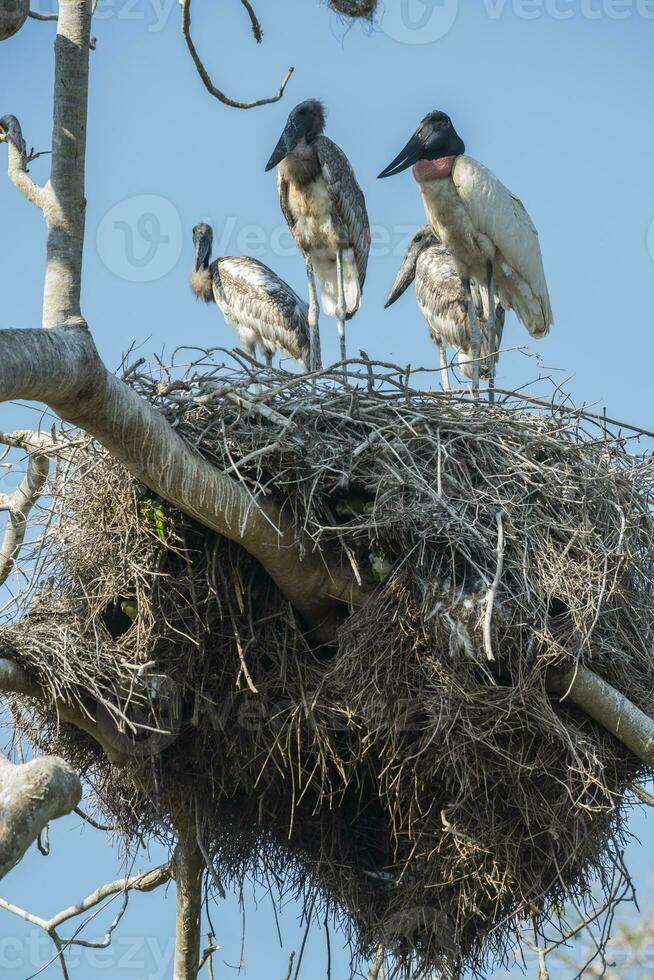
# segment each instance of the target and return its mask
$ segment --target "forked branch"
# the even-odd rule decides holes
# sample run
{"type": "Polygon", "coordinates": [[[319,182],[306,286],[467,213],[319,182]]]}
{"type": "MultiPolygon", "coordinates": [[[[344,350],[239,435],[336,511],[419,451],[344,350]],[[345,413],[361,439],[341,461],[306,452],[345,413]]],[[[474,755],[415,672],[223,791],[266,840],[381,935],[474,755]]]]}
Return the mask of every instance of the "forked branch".
{"type": "Polygon", "coordinates": [[[5,115],[0,120],[0,142],[6,143],[8,148],[8,175],[16,187],[27,200],[42,209],[46,198],[46,190],[34,182],[28,172],[28,164],[42,154],[32,151],[28,153],[19,121],[14,115],[5,115]]]}
{"type": "MultiPolygon", "coordinates": [[[[230,107],[240,109],[249,109],[277,102],[283,97],[285,89],[294,71],[294,66],[289,68],[277,93],[271,97],[244,102],[232,99],[214,85],[197,51],[190,33],[191,21],[191,0],[182,0],[183,11],[182,16],[182,33],[193,61],[200,77],[208,92],[222,103],[230,107]]],[[[260,42],[262,38],[262,31],[251,4],[246,0],[241,0],[249,13],[255,39],[260,42]]]]}
{"type": "Polygon", "coordinates": [[[111,944],[112,936],[126,909],[130,891],[149,892],[168,882],[171,877],[171,864],[164,864],[146,873],[126,877],[101,886],[80,902],[65,909],[47,920],[0,898],[0,908],[12,913],[27,922],[44,930],[52,940],[61,966],[63,977],[67,980],[69,976],[64,956],[65,950],[72,945],[103,950],[111,944]],[[79,933],[86,923],[78,926],[72,938],[62,938],[58,929],[69,920],[89,912],[88,922],[94,917],[93,909],[115,896],[122,894],[123,898],[121,906],[102,938],[98,940],[86,940],[79,937],[79,933]]]}
{"type": "MultiPolygon", "coordinates": [[[[0,511],[8,512],[8,521],[0,548],[0,586],[6,581],[15,563],[24,541],[29,515],[40,496],[46,483],[49,471],[49,458],[41,454],[30,453],[28,464],[27,474],[18,487],[11,493],[0,493],[0,511]]],[[[0,432],[0,443],[4,440],[0,432]]]]}

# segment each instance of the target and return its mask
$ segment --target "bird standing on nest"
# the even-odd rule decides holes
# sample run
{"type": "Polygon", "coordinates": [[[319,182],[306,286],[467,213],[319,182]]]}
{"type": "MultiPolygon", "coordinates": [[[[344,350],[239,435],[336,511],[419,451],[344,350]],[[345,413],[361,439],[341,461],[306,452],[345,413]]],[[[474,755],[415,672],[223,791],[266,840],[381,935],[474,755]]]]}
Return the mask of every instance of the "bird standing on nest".
{"type": "Polygon", "coordinates": [[[278,190],[282,211],[295,241],[305,259],[309,292],[310,343],[312,352],[311,370],[320,368],[320,343],[318,323],[318,306],[315,277],[320,281],[322,306],[325,315],[336,317],[340,344],[341,361],[346,359],[345,324],[359,309],[366,272],[371,239],[365,200],[349,161],[341,149],[324,135],[325,111],[321,101],[308,100],[295,107],[290,114],[283,132],[266,166],[266,172],[277,166],[278,190]]]}
{"type": "Polygon", "coordinates": [[[258,347],[270,367],[274,353],[280,352],[294,358],[307,371],[309,358],[308,307],[292,288],[263,263],[251,257],[221,257],[212,262],[213,229],[208,224],[200,223],[194,227],[195,264],[189,278],[191,286],[197,297],[208,303],[215,302],[221,310],[227,323],[235,329],[245,350],[254,358],[258,347]]]}
{"type": "MultiPolygon", "coordinates": [[[[427,115],[404,148],[379,177],[393,176],[413,165],[413,174],[420,188],[431,229],[452,254],[456,268],[464,283],[471,327],[471,350],[473,358],[473,389],[478,389],[482,336],[471,292],[471,280],[484,285],[488,297],[497,296],[505,309],[512,309],[533,337],[540,338],[547,334],[553,321],[537,231],[523,204],[484,166],[465,154],[465,144],[456,131],[449,116],[443,112],[436,110],[427,115]]],[[[491,302],[487,304],[488,315],[487,332],[492,374],[501,337],[501,327],[495,315],[495,304],[491,302]]]]}
{"type": "MultiPolygon", "coordinates": [[[[429,326],[430,336],[439,349],[442,387],[447,392],[450,387],[446,346],[456,349],[458,365],[465,377],[472,378],[473,368],[471,345],[471,330],[465,286],[457,271],[451,254],[427,225],[419,229],[412,238],[405,257],[385,304],[386,309],[397,300],[414,280],[418,305],[429,326]]],[[[472,297],[478,319],[484,318],[484,295],[475,282],[471,282],[472,297]]],[[[482,337],[480,356],[480,375],[487,378],[490,373],[486,338],[482,337]]],[[[496,317],[502,328],[505,314],[503,307],[497,303],[496,317]]]]}

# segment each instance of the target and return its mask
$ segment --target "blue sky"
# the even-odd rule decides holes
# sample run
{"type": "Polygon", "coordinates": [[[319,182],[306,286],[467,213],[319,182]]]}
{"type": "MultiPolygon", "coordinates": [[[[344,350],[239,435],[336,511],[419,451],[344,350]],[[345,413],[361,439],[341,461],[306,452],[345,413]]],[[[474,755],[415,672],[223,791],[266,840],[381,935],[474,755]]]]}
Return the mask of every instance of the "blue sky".
{"type": "MultiPolygon", "coordinates": [[[[361,312],[348,326],[349,351],[414,364],[435,364],[437,356],[410,291],[389,312],[382,309],[408,234],[424,221],[419,193],[409,173],[385,182],[374,178],[404,144],[420,119],[432,107],[449,111],[471,154],[485,163],[523,200],[539,229],[555,318],[552,335],[532,347],[557,382],[565,379],[575,400],[607,408],[608,414],[652,428],[650,375],[653,350],[651,289],[654,270],[654,131],[650,119],[654,96],[654,2],[650,0],[487,0],[477,3],[449,0],[388,0],[381,22],[373,29],[346,26],[316,0],[261,0],[257,8],[265,33],[263,46],[255,46],[239,0],[194,0],[193,29],[196,43],[217,84],[237,99],[272,95],[289,65],[297,67],[282,103],[245,112],[224,108],[206,93],[182,43],[178,0],[100,0],[93,28],[99,43],[92,56],[87,182],[88,210],[83,309],[106,362],[113,366],[133,341],[145,355],[185,344],[232,346],[234,337],[216,310],[194,303],[186,279],[192,258],[191,227],[200,219],[211,220],[222,254],[254,254],[306,295],[303,264],[288,238],[276,198],[274,176],[263,169],[292,105],[307,97],[322,97],[328,107],[328,134],[348,152],[367,198],[374,243],[361,312]]],[[[50,914],[120,872],[119,854],[106,851],[102,836],[72,818],[52,826],[53,855],[45,860],[36,851],[0,885],[0,894],[41,914],[50,914]]],[[[0,178],[1,327],[40,324],[45,238],[41,215],[0,178]]],[[[30,23],[0,50],[0,112],[20,116],[28,144],[47,149],[50,133],[53,24],[30,23]]],[[[113,950],[78,966],[72,975],[89,980],[111,976],[152,980],[168,975],[174,902],[163,894],[134,899],[113,950]]],[[[260,980],[284,977],[289,953],[302,940],[293,907],[283,916],[284,950],[279,949],[272,915],[264,901],[258,913],[249,899],[245,951],[247,976],[260,980]]],[[[7,980],[23,980],[45,961],[46,946],[35,931],[0,913],[0,975],[7,980]]],[[[236,897],[214,910],[226,962],[239,962],[240,912],[236,897]]],[[[538,374],[538,362],[515,350],[500,362],[499,384],[522,385],[538,374]]],[[[629,856],[644,890],[648,890],[652,834],[640,812],[631,825],[646,845],[631,847],[629,856]]],[[[324,967],[324,937],[310,938],[302,977],[319,977],[324,967]]],[[[34,414],[27,408],[2,406],[0,429],[34,424],[34,414]]],[[[322,318],[323,358],[336,359],[337,339],[334,324],[322,318]]],[[[530,338],[510,315],[504,344],[525,346],[530,338]]],[[[35,178],[46,179],[47,157],[32,165],[35,178]]],[[[333,976],[345,976],[347,957],[341,954],[333,976]]],[[[54,966],[40,975],[58,976],[54,966]]]]}

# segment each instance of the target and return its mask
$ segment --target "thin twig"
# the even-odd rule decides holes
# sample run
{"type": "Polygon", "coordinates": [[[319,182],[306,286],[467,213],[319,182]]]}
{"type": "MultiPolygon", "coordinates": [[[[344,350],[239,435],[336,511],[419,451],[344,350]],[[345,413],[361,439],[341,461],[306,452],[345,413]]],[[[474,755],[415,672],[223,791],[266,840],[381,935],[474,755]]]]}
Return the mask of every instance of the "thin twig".
{"type": "MultiPolygon", "coordinates": [[[[249,109],[277,102],[283,97],[285,89],[294,71],[294,67],[289,68],[276,95],[266,98],[244,102],[232,99],[214,85],[203,63],[198,54],[190,33],[191,19],[191,0],[183,0],[182,33],[198,73],[208,92],[222,103],[230,107],[240,109],[249,109]]],[[[249,9],[249,4],[245,4],[249,9]]]]}
{"type": "Polygon", "coordinates": [[[253,35],[257,43],[261,43],[263,39],[263,32],[255,12],[249,0],[241,0],[242,5],[246,10],[250,18],[253,35]]]}
{"type": "Polygon", "coordinates": [[[493,609],[503,570],[504,558],[504,532],[502,511],[498,511],[496,515],[497,529],[498,527],[496,556],[497,562],[495,576],[486,596],[486,608],[484,620],[483,635],[485,653],[488,661],[494,661],[495,657],[493,653],[491,629],[493,609]]]}

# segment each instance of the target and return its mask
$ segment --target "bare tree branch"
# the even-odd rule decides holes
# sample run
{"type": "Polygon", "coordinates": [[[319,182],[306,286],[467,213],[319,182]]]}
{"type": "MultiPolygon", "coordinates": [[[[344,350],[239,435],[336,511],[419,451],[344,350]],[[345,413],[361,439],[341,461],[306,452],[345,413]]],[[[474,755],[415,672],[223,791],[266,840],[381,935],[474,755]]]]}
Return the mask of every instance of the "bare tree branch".
{"type": "Polygon", "coordinates": [[[10,447],[23,449],[29,452],[34,452],[42,455],[64,459],[70,459],[75,448],[85,442],[83,437],[78,440],[67,435],[59,437],[54,425],[50,433],[30,430],[17,430],[10,432],[0,432],[0,444],[10,447]]]}
{"type": "Polygon", "coordinates": [[[367,977],[367,980],[383,980],[384,950],[382,946],[378,946],[374,960],[370,967],[367,977]]]}
{"type": "Polygon", "coordinates": [[[263,39],[263,32],[255,12],[249,0],[241,0],[241,3],[246,10],[249,16],[254,37],[257,43],[261,43],[263,39]]]}
{"type": "Polygon", "coordinates": [[[33,19],[43,22],[55,22],[59,19],[57,14],[42,14],[32,10],[30,10],[28,16],[33,19]]]}
{"type": "Polygon", "coordinates": [[[101,886],[80,902],[58,913],[48,920],[42,918],[0,898],[0,908],[5,910],[44,930],[53,941],[64,978],[69,977],[64,957],[65,948],[73,945],[97,949],[104,949],[110,945],[113,933],[126,909],[128,896],[131,891],[149,892],[171,880],[171,864],[165,864],[148,872],[133,876],[129,876],[101,886]],[[117,913],[102,939],[95,941],[80,939],[77,934],[98,913],[93,913],[76,931],[72,938],[66,939],[60,936],[58,929],[64,923],[95,908],[103,902],[121,893],[124,895],[121,909],[117,913]]]}
{"type": "Polygon", "coordinates": [[[0,142],[6,142],[8,149],[8,175],[16,187],[28,201],[43,209],[46,197],[46,189],[36,184],[29,175],[27,168],[29,161],[35,157],[27,153],[26,146],[18,119],[12,115],[7,115],[0,118],[0,142]]]}
{"type": "Polygon", "coordinates": [[[574,670],[562,675],[553,675],[548,680],[548,690],[552,693],[561,695],[561,701],[573,703],[610,732],[624,744],[639,758],[649,766],[654,768],[654,721],[614,688],[587,668],[580,665],[574,670]]]}
{"type": "Polygon", "coordinates": [[[636,784],[633,784],[629,787],[639,800],[647,806],[654,807],[654,796],[641,787],[636,784]]]}
{"type": "MultiPolygon", "coordinates": [[[[117,766],[124,765],[126,757],[117,750],[105,731],[96,724],[94,708],[89,707],[85,709],[58,701],[53,704],[61,721],[75,726],[89,735],[100,745],[113,764],[117,766]]],[[[52,703],[52,698],[47,689],[43,687],[19,665],[10,659],[0,659],[0,692],[18,694],[47,703],[52,703]]],[[[75,805],[80,801],[76,800],[75,805]]]]}
{"type": "Polygon", "coordinates": [[[73,811],[77,815],[95,829],[105,832],[110,833],[114,832],[116,828],[114,826],[101,823],[97,821],[83,810],[80,806],[76,806],[73,811]]]}
{"type": "Polygon", "coordinates": [[[9,517],[3,540],[0,546],[0,586],[6,581],[14,565],[23,543],[28,523],[28,516],[43,491],[49,472],[49,460],[47,456],[34,454],[30,454],[26,476],[16,490],[8,494],[0,493],[0,511],[8,511],[9,517]]]}
{"type": "Polygon", "coordinates": [[[221,946],[214,942],[214,935],[210,932],[207,938],[207,945],[201,956],[198,967],[198,974],[202,969],[206,962],[207,965],[207,969],[209,980],[214,980],[213,967],[212,961],[213,953],[221,949],[221,946]]]}
{"type": "MultiPolygon", "coordinates": [[[[198,54],[190,34],[191,18],[191,0],[183,0],[182,33],[196,68],[208,92],[222,103],[230,107],[241,109],[249,109],[277,102],[283,97],[286,86],[294,71],[294,66],[289,68],[276,95],[271,97],[247,102],[243,102],[231,99],[214,85],[198,54]]],[[[248,0],[240,0],[250,14],[254,33],[257,41],[261,40],[261,29],[248,0]],[[257,28],[260,36],[257,38],[257,28]]]]}
{"type": "MultiPolygon", "coordinates": [[[[620,868],[616,871],[610,893],[604,902],[590,914],[584,915],[577,909],[580,919],[578,923],[564,932],[559,938],[542,946],[522,934],[521,939],[528,948],[537,954],[539,963],[539,969],[538,980],[549,980],[549,972],[547,966],[547,957],[554,953],[584,930],[588,929],[594,923],[606,912],[621,902],[632,887],[631,883],[624,869],[621,854],[620,859],[620,868]]],[[[600,945],[593,957],[600,955],[604,966],[604,947],[600,945]]],[[[585,973],[585,969],[580,972],[585,973]]]]}
{"type": "Polygon", "coordinates": [[[25,852],[49,821],[69,813],[79,802],[82,791],[79,777],[64,760],[54,757],[39,758],[22,765],[14,765],[0,754],[0,878],[7,874],[22,858],[25,852]]]}
{"type": "Polygon", "coordinates": [[[55,929],[70,919],[83,914],[99,904],[112,895],[129,891],[150,892],[171,880],[172,874],[172,866],[170,862],[144,873],[119,879],[101,886],[77,904],[72,905],[53,916],[47,923],[50,928],[55,929]]]}

